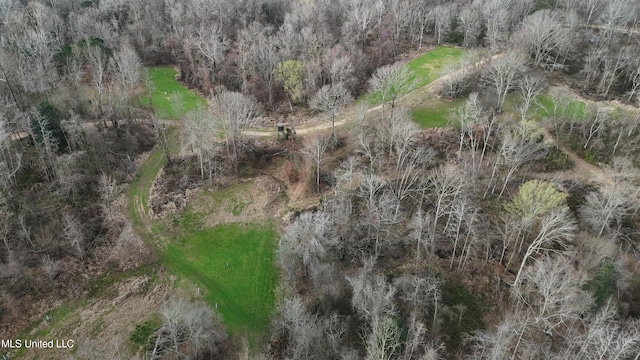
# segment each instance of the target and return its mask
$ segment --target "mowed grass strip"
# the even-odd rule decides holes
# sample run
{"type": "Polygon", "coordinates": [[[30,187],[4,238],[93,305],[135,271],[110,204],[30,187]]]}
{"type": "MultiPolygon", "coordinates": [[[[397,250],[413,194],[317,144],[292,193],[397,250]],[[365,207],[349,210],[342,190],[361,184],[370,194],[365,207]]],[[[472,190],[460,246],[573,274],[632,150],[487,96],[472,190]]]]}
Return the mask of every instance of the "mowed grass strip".
{"type": "Polygon", "coordinates": [[[195,227],[194,231],[186,233],[180,241],[166,247],[165,262],[174,274],[185,277],[202,287],[203,294],[208,303],[222,315],[225,324],[232,334],[247,334],[251,342],[259,340],[266,332],[274,306],[275,296],[274,292],[277,282],[277,273],[274,263],[277,233],[271,224],[246,224],[233,223],[218,225],[214,227],[195,227]]]}
{"type": "Polygon", "coordinates": [[[147,71],[154,85],[152,92],[152,104],[157,116],[164,119],[179,119],[185,114],[200,107],[206,108],[206,103],[204,99],[194,92],[186,88],[175,79],[177,72],[173,67],[167,66],[150,67],[147,71]],[[172,95],[178,93],[182,98],[183,104],[181,112],[176,114],[172,100],[172,95]]]}
{"type": "MultiPolygon", "coordinates": [[[[148,203],[149,191],[155,178],[160,170],[166,163],[166,157],[160,145],[157,145],[146,160],[140,167],[136,176],[130,184],[127,193],[129,215],[132,221],[137,228],[139,234],[144,238],[148,235],[142,227],[144,218],[141,218],[149,214],[148,203]]],[[[170,154],[175,154],[178,150],[180,142],[176,132],[176,127],[171,126],[167,131],[170,154]]]]}
{"type": "Polygon", "coordinates": [[[447,64],[455,63],[461,59],[465,52],[463,49],[449,46],[436,46],[435,48],[416,58],[408,62],[407,65],[416,75],[416,84],[418,88],[429,84],[439,77],[443,75],[441,72],[444,66],[447,64]]]}
{"type": "Polygon", "coordinates": [[[460,98],[456,100],[433,100],[435,101],[426,107],[422,107],[411,110],[411,114],[412,120],[418,124],[422,129],[433,128],[442,128],[447,126],[449,122],[449,117],[452,111],[464,103],[460,98]]]}

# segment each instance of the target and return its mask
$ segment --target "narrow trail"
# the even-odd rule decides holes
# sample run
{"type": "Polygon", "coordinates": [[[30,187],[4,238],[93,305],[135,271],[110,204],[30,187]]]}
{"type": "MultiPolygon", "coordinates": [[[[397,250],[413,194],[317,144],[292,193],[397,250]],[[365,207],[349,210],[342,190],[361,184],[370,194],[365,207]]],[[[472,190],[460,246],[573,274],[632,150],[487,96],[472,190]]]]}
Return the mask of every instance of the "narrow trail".
{"type": "MultiPolygon", "coordinates": [[[[596,185],[600,188],[611,187],[615,186],[615,181],[609,173],[607,169],[589,163],[570,149],[561,144],[558,148],[572,160],[574,164],[573,169],[551,173],[547,178],[551,180],[578,180],[596,185]]],[[[638,114],[640,110],[636,107],[616,101],[606,100],[608,101],[596,101],[584,98],[571,89],[565,86],[557,85],[553,87],[560,89],[572,99],[583,103],[589,106],[593,105],[604,106],[629,112],[638,114]]],[[[547,128],[542,127],[545,136],[553,141],[554,145],[558,145],[556,139],[547,128]]]]}
{"type": "Polygon", "coordinates": [[[565,171],[555,174],[558,179],[579,179],[586,182],[591,182],[597,184],[602,188],[609,186],[614,186],[615,184],[614,180],[607,174],[605,169],[591,164],[587,162],[565,146],[559,146],[559,149],[571,159],[575,166],[570,170],[565,171]]]}
{"type": "MultiPolygon", "coordinates": [[[[473,63],[464,68],[443,75],[428,84],[413,91],[396,101],[400,104],[407,102],[411,103],[417,99],[430,95],[436,94],[443,84],[455,77],[468,71],[482,67],[487,63],[503,56],[504,54],[500,53],[473,63]]],[[[331,129],[332,125],[330,120],[326,120],[326,116],[319,114],[311,124],[295,127],[296,134],[303,135],[327,130],[331,129]]],[[[334,124],[336,128],[354,122],[357,118],[357,106],[351,105],[344,110],[340,117],[334,124]]],[[[243,135],[254,137],[267,137],[276,135],[276,129],[255,128],[243,131],[243,135]]],[[[377,105],[366,109],[366,113],[371,113],[382,109],[382,105],[377,105]]]]}
{"type": "Polygon", "coordinates": [[[569,170],[558,171],[547,174],[543,174],[542,178],[553,181],[554,180],[566,181],[567,180],[578,180],[585,183],[591,183],[601,188],[615,185],[614,180],[607,174],[606,170],[598,166],[593,165],[589,163],[565,146],[561,144],[558,146],[556,139],[545,127],[541,127],[544,133],[544,136],[552,141],[555,146],[572,160],[574,166],[569,170]]]}

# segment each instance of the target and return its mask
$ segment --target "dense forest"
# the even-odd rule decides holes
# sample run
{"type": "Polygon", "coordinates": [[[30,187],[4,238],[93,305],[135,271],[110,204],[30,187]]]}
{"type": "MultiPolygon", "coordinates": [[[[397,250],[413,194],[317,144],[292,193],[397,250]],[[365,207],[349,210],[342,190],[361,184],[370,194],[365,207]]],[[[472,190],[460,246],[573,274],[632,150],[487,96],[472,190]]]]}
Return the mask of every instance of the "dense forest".
{"type": "Polygon", "coordinates": [[[625,0],[0,0],[0,339],[74,339],[74,349],[28,349],[1,345],[0,353],[8,358],[221,359],[639,359],[640,350],[640,37],[640,2],[625,0]]]}

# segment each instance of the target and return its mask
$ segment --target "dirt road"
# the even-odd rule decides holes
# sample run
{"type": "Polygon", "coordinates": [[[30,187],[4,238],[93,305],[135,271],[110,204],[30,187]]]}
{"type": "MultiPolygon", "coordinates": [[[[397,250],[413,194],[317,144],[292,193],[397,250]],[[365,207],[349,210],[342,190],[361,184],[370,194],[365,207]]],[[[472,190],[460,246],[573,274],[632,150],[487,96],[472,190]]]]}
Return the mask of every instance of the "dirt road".
{"type": "MultiPolygon", "coordinates": [[[[441,76],[423,87],[415,90],[398,100],[398,103],[409,102],[417,98],[424,98],[425,95],[437,93],[441,86],[451,79],[469,70],[479,68],[483,66],[488,62],[502,57],[504,54],[500,53],[471,64],[466,67],[441,76]]],[[[318,115],[310,124],[296,127],[296,134],[302,135],[330,130],[332,126],[331,121],[326,119],[325,115],[318,115]]],[[[357,112],[358,110],[356,105],[347,106],[344,111],[335,122],[335,127],[340,127],[353,122],[357,119],[357,112]]],[[[244,131],[244,135],[252,137],[263,137],[276,136],[276,129],[259,128],[249,129],[244,131]]],[[[382,109],[382,105],[378,105],[367,109],[367,113],[378,111],[382,109]]]]}

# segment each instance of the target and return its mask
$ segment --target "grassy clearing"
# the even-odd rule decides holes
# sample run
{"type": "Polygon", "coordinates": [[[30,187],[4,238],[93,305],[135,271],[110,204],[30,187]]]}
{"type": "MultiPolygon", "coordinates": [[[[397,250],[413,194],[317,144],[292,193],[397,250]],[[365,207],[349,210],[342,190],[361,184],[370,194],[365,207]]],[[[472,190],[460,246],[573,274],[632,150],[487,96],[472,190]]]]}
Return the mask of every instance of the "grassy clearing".
{"type": "Polygon", "coordinates": [[[422,129],[433,128],[438,128],[447,127],[449,115],[453,109],[463,104],[464,100],[459,99],[457,100],[449,100],[435,101],[426,107],[421,107],[411,111],[412,120],[418,124],[422,129]]]}
{"type": "MultiPolygon", "coordinates": [[[[561,116],[570,119],[582,120],[591,116],[591,112],[586,103],[576,100],[569,100],[566,106],[557,110],[561,116]]],[[[536,119],[540,120],[546,117],[553,115],[553,102],[550,96],[546,94],[542,94],[537,99],[540,105],[534,112],[533,115],[536,119]]]]}
{"type": "Polygon", "coordinates": [[[277,274],[274,262],[276,232],[272,224],[223,224],[212,228],[193,226],[192,218],[185,222],[193,230],[184,232],[184,236],[176,243],[168,245],[164,256],[166,265],[177,275],[189,279],[203,288],[203,294],[208,303],[222,315],[225,324],[233,334],[246,334],[254,346],[266,332],[275,301],[274,291],[277,281],[277,274]]]}
{"type": "Polygon", "coordinates": [[[168,66],[153,67],[148,69],[149,78],[153,81],[154,87],[151,95],[153,106],[159,118],[174,119],[179,119],[186,113],[199,107],[206,107],[206,103],[203,98],[194,92],[186,88],[175,79],[177,71],[173,68],[168,66]],[[177,114],[172,104],[171,97],[175,92],[181,96],[184,103],[181,112],[177,114]]]}
{"type": "Polygon", "coordinates": [[[175,239],[162,250],[163,261],[173,274],[178,275],[178,286],[198,286],[203,297],[222,317],[225,325],[231,334],[248,337],[250,347],[254,349],[261,344],[264,336],[268,331],[269,322],[275,303],[275,290],[277,283],[277,271],[274,260],[277,234],[275,224],[270,220],[248,223],[232,222],[249,206],[253,206],[252,201],[243,196],[251,192],[251,183],[242,182],[213,192],[205,191],[199,193],[183,211],[156,223],[156,227],[167,237],[175,239]],[[209,224],[207,219],[216,213],[216,221],[230,221],[217,225],[209,224]]]}
{"type": "MultiPolygon", "coordinates": [[[[415,73],[416,89],[425,86],[432,82],[442,75],[441,73],[445,64],[453,63],[461,59],[465,52],[463,49],[447,46],[437,46],[437,47],[412,60],[407,63],[408,68],[415,73]]],[[[378,105],[376,99],[379,97],[372,93],[368,93],[361,96],[356,102],[368,101],[373,105],[378,105]]]]}
{"type": "Polygon", "coordinates": [[[417,87],[421,87],[430,83],[439,77],[443,68],[447,64],[453,63],[461,59],[465,52],[463,49],[454,47],[444,46],[437,46],[436,48],[410,61],[407,65],[412,71],[416,73],[416,79],[417,87]]]}
{"type": "MultiPolygon", "coordinates": [[[[557,115],[563,118],[570,119],[581,120],[586,119],[591,116],[591,112],[586,103],[578,100],[569,100],[565,106],[557,109],[557,115]]],[[[538,96],[535,104],[534,102],[528,112],[529,116],[536,121],[540,121],[553,116],[554,110],[553,102],[550,96],[546,93],[538,96]]],[[[517,107],[521,102],[520,98],[515,93],[511,93],[505,100],[504,109],[504,113],[517,113],[517,107]]]]}

